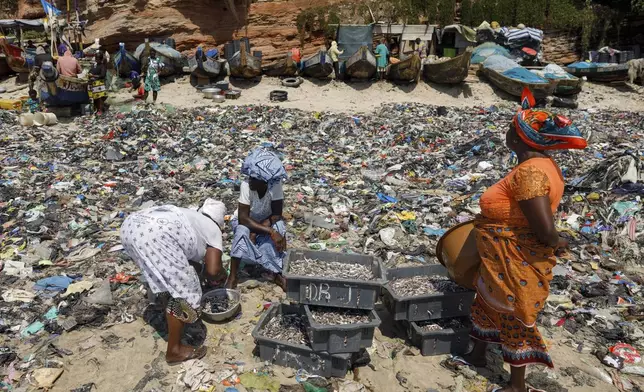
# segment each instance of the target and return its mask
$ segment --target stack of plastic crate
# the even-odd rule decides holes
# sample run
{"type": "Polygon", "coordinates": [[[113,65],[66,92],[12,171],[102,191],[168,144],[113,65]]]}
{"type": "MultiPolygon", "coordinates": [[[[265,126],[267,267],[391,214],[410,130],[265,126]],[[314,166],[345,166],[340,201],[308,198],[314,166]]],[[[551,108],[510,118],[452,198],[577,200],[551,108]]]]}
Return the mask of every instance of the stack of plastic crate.
{"type": "MultiPolygon", "coordinates": [[[[405,297],[398,296],[391,288],[390,283],[384,284],[383,302],[395,320],[405,328],[412,343],[421,349],[421,354],[426,356],[454,353],[464,353],[468,348],[470,327],[469,318],[470,308],[476,294],[472,291],[427,294],[405,297]],[[452,328],[444,328],[440,330],[425,331],[422,324],[439,324],[448,325],[452,318],[459,318],[458,323],[461,327],[456,329],[452,328]]],[[[425,266],[391,269],[387,269],[385,275],[388,282],[393,280],[423,275],[429,276],[438,275],[447,276],[447,270],[442,265],[430,265],[425,266]]]]}

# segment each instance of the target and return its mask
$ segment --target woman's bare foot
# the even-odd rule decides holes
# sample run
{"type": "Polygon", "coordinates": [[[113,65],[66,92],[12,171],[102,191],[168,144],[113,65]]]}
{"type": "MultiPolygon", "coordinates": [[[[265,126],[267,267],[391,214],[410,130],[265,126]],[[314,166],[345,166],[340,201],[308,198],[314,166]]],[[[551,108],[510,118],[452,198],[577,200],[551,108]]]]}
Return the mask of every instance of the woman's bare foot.
{"type": "Polygon", "coordinates": [[[185,361],[191,359],[200,359],[204,357],[207,353],[207,349],[205,346],[195,347],[184,345],[180,345],[172,351],[168,350],[166,353],[166,360],[168,364],[173,364],[185,361]]]}

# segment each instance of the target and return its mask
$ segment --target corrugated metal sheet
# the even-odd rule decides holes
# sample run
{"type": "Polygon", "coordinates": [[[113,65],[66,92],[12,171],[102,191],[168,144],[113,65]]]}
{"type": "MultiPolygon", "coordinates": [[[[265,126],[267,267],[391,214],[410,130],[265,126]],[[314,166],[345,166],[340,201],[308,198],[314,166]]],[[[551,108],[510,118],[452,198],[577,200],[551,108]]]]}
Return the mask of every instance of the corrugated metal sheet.
{"type": "Polygon", "coordinates": [[[430,25],[398,25],[378,24],[374,24],[374,34],[381,34],[402,35],[402,40],[415,40],[417,37],[424,41],[432,41],[437,27],[438,26],[430,25]]]}

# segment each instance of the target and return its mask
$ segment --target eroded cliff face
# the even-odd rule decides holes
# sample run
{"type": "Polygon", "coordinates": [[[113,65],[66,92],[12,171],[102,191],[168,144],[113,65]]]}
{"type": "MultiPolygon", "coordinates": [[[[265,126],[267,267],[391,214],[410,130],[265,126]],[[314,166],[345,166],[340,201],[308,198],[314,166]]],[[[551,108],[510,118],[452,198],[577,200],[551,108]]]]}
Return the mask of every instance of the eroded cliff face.
{"type": "MultiPolygon", "coordinates": [[[[146,37],[171,38],[175,39],[178,51],[191,52],[200,44],[210,47],[221,46],[232,39],[248,36],[254,50],[261,50],[266,60],[271,60],[286,54],[288,49],[301,46],[296,24],[296,18],[301,11],[308,8],[338,4],[340,0],[297,0],[258,2],[249,5],[250,0],[233,0],[236,16],[228,0],[77,0],[82,17],[89,21],[86,33],[88,42],[100,37],[111,50],[115,50],[120,42],[124,42],[129,50],[134,50],[146,37]]],[[[39,0],[19,0],[17,18],[36,18],[44,16],[39,0]]],[[[304,53],[311,53],[324,43],[324,37],[320,34],[306,37],[304,49],[304,53]]],[[[59,8],[66,9],[66,0],[55,1],[59,8]]]]}
{"type": "MultiPolygon", "coordinates": [[[[200,44],[210,47],[220,47],[229,40],[246,36],[250,39],[253,50],[262,50],[265,62],[269,62],[285,55],[290,48],[300,47],[300,39],[295,20],[302,10],[327,6],[338,7],[334,10],[343,16],[343,23],[359,23],[363,21],[349,18],[346,12],[342,12],[341,4],[355,4],[363,0],[344,1],[340,0],[293,0],[261,1],[249,4],[250,0],[233,0],[237,16],[232,12],[228,0],[71,0],[72,7],[77,3],[83,19],[88,19],[87,43],[101,37],[110,50],[116,50],[119,42],[124,42],[129,50],[133,50],[147,38],[174,38],[179,51],[190,53],[200,44]]],[[[544,44],[544,56],[546,60],[562,64],[577,60],[577,37],[572,37],[560,32],[546,33],[544,44]]],[[[29,19],[45,16],[39,0],[18,0],[18,11],[16,17],[29,19]]],[[[305,55],[313,53],[324,44],[323,33],[307,35],[303,49],[305,55]]],[[[61,9],[66,9],[67,0],[56,0],[55,4],[61,9]]]]}

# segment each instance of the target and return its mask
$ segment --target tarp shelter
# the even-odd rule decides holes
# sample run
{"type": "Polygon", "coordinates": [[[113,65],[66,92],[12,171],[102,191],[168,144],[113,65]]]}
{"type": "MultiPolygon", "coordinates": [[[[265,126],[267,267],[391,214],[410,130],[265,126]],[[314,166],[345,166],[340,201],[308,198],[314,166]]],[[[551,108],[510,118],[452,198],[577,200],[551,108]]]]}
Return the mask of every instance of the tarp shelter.
{"type": "Polygon", "coordinates": [[[338,57],[343,60],[346,60],[358,51],[360,47],[367,46],[371,51],[373,48],[373,25],[339,25],[337,33],[337,41],[339,50],[344,52],[338,57]]]}
{"type": "Polygon", "coordinates": [[[373,24],[374,34],[379,34],[387,36],[400,36],[400,52],[402,53],[414,50],[414,48],[412,43],[418,38],[426,42],[429,49],[429,54],[435,54],[437,40],[436,31],[438,26],[432,25],[406,25],[384,24],[373,24]]]}
{"type": "Polygon", "coordinates": [[[475,46],[476,42],[476,32],[472,29],[466,26],[455,24],[441,29],[439,41],[442,47],[455,48],[459,54],[465,51],[466,48],[470,46],[475,46]]]}
{"type": "Polygon", "coordinates": [[[44,31],[44,24],[42,20],[11,19],[0,19],[0,28],[13,29],[28,29],[40,31],[44,31]]]}

